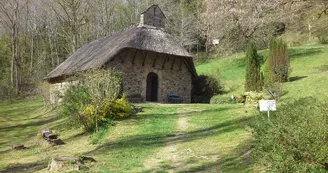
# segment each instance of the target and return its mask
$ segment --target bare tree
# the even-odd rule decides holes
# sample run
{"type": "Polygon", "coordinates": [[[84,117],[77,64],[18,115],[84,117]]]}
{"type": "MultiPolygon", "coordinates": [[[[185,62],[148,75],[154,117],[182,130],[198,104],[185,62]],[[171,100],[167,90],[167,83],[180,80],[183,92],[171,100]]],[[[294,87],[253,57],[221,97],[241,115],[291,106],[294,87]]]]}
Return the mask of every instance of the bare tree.
{"type": "Polygon", "coordinates": [[[0,0],[0,21],[3,27],[9,32],[10,32],[11,40],[12,59],[11,62],[11,84],[14,89],[15,87],[16,94],[18,94],[21,82],[21,80],[20,76],[22,72],[21,71],[21,59],[19,55],[19,40],[20,28],[22,24],[21,18],[22,12],[26,6],[27,1],[17,0],[12,0],[8,1],[4,0],[0,0]]]}
{"type": "Polygon", "coordinates": [[[84,42],[82,41],[83,39],[81,35],[81,29],[87,22],[86,4],[85,1],[81,0],[53,0],[55,1],[51,4],[52,8],[56,15],[56,17],[60,24],[62,28],[62,37],[66,39],[68,46],[67,52],[70,54],[76,51],[84,42]]]}

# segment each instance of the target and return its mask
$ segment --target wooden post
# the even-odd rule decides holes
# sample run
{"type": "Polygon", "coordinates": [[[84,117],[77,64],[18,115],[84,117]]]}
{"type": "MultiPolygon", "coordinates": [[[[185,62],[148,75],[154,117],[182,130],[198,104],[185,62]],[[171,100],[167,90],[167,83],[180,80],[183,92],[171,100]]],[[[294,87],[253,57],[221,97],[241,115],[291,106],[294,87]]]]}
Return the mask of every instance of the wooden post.
{"type": "Polygon", "coordinates": [[[167,60],[167,56],[169,56],[165,54],[164,63],[163,61],[162,67],[162,71],[165,67],[166,62],[167,60]]]}
{"type": "Polygon", "coordinates": [[[156,64],[158,53],[155,54],[155,59],[154,59],[152,67],[155,68],[156,66],[156,64]]]}
{"type": "Polygon", "coordinates": [[[145,64],[146,59],[148,55],[148,52],[146,52],[144,58],[143,59],[142,66],[146,65],[145,64]]]}
{"type": "Polygon", "coordinates": [[[173,57],[173,61],[170,69],[173,70],[173,69],[175,62],[176,57],[173,57]]]}
{"type": "Polygon", "coordinates": [[[139,50],[135,49],[135,53],[132,61],[132,65],[136,64],[135,63],[135,60],[137,56],[138,51],[139,50]]]}

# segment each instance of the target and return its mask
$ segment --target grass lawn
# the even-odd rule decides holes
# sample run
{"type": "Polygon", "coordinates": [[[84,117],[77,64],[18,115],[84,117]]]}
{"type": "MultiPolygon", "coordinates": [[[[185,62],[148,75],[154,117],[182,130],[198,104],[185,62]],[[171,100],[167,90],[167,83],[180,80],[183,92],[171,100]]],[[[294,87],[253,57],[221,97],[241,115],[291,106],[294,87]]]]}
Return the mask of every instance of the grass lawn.
{"type": "MultiPolygon", "coordinates": [[[[295,47],[289,47],[288,52],[290,59],[290,65],[292,70],[290,76],[290,81],[283,84],[283,90],[285,94],[279,102],[293,101],[292,100],[308,96],[315,96],[321,98],[327,98],[328,94],[328,82],[327,78],[328,72],[328,45],[307,45],[309,46],[295,47]]],[[[231,56],[217,59],[203,61],[196,63],[196,67],[198,74],[204,74],[206,75],[211,74],[223,80],[225,93],[216,97],[227,97],[231,95],[239,95],[243,93],[245,72],[245,63],[244,54],[240,53],[241,54],[235,54],[231,56]]],[[[263,51],[259,51],[259,54],[265,57],[267,56],[268,52],[267,50],[263,51]]]]}
{"type": "MultiPolygon", "coordinates": [[[[90,165],[89,172],[227,172],[262,172],[261,167],[255,164],[250,157],[250,149],[252,137],[248,124],[254,113],[242,105],[234,104],[211,105],[207,104],[181,104],[177,105],[165,104],[136,104],[144,110],[129,118],[119,121],[107,131],[102,131],[97,134],[100,139],[98,144],[91,144],[95,135],[84,133],[81,129],[71,128],[64,124],[64,120],[59,118],[55,109],[48,108],[37,98],[12,102],[0,102],[0,172],[45,172],[49,161],[55,156],[69,156],[88,155],[94,157],[97,162],[90,165]],[[50,129],[55,131],[66,144],[58,146],[50,146],[45,143],[38,133],[43,129],[50,129]],[[11,146],[15,144],[24,144],[28,149],[17,151],[11,150],[11,146]]],[[[328,92],[328,46],[317,46],[313,45],[289,49],[292,71],[289,82],[285,83],[283,87],[285,94],[278,103],[283,103],[307,96],[317,96],[324,99],[328,92]]],[[[243,91],[245,65],[242,53],[219,59],[198,62],[196,67],[199,74],[213,74],[223,79],[226,94],[215,97],[228,97],[233,94],[239,96],[243,91]]],[[[260,55],[265,55],[268,51],[261,51],[260,55]]]]}
{"type": "Polygon", "coordinates": [[[95,172],[193,172],[197,171],[214,172],[221,170],[225,172],[252,171],[252,164],[249,154],[251,134],[246,125],[252,115],[245,113],[243,105],[204,105],[200,104],[190,105],[148,104],[140,104],[144,111],[134,116],[124,120],[118,121],[116,125],[111,128],[101,143],[95,145],[91,144],[90,135],[82,133],[81,129],[69,129],[63,125],[62,120],[58,119],[54,110],[47,110],[40,101],[34,100],[11,104],[1,104],[0,109],[1,121],[6,123],[1,123],[0,130],[1,141],[0,150],[1,155],[0,162],[0,172],[24,172],[45,171],[49,161],[53,156],[90,155],[98,161],[90,167],[90,171],[95,172]],[[44,128],[55,129],[66,144],[54,147],[44,144],[43,140],[38,136],[38,132],[44,128]],[[19,151],[12,151],[10,147],[14,144],[23,144],[29,148],[19,151]]]}

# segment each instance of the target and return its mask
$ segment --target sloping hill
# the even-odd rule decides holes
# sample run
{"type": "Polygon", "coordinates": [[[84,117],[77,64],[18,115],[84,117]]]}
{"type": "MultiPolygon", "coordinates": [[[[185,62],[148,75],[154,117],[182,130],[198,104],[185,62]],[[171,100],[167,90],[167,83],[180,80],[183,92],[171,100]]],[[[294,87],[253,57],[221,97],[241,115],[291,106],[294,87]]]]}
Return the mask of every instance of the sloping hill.
{"type": "MultiPolygon", "coordinates": [[[[255,164],[249,156],[252,137],[247,123],[252,117],[252,111],[239,104],[210,105],[202,104],[173,105],[167,104],[138,104],[144,111],[132,117],[116,122],[115,126],[110,126],[108,130],[102,130],[98,133],[94,134],[83,133],[82,129],[67,127],[63,120],[59,118],[56,111],[45,107],[39,99],[30,99],[23,101],[17,101],[13,103],[5,102],[0,103],[0,172],[44,172],[50,159],[55,156],[67,156],[90,155],[98,161],[90,166],[89,171],[94,172],[234,172],[261,172],[261,168],[255,164]],[[38,134],[40,130],[45,128],[55,130],[66,144],[58,146],[45,145],[42,138],[38,134]],[[19,151],[11,151],[11,146],[15,144],[23,144],[29,148],[19,151]],[[95,138],[99,143],[92,144],[95,138]]],[[[328,91],[328,46],[313,45],[311,46],[294,47],[289,49],[292,71],[289,82],[285,83],[283,87],[286,94],[281,98],[280,103],[311,95],[322,98],[328,91]]],[[[214,74],[224,81],[226,94],[215,96],[219,98],[242,94],[243,90],[245,68],[244,55],[240,53],[229,57],[198,62],[197,69],[199,74],[214,74]]],[[[265,56],[268,51],[260,51],[261,55],[265,56]]]]}
{"type": "MultiPolygon", "coordinates": [[[[328,95],[328,71],[328,45],[307,45],[309,46],[294,47],[290,47],[288,51],[290,58],[292,71],[290,75],[290,81],[283,85],[283,89],[285,94],[280,101],[286,101],[308,96],[313,96],[328,95]]],[[[244,53],[240,53],[231,56],[218,59],[212,59],[198,62],[196,67],[198,74],[211,74],[216,76],[224,82],[226,94],[217,97],[226,97],[232,95],[239,95],[243,93],[245,69],[244,53]]],[[[259,51],[260,56],[266,57],[268,52],[266,51],[259,51]]]]}

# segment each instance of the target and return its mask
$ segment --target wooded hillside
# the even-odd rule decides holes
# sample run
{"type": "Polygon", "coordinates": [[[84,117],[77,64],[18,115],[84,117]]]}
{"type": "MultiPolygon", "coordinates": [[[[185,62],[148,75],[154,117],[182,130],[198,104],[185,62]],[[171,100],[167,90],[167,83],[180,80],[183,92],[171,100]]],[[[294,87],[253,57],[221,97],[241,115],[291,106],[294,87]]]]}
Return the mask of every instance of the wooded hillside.
{"type": "Polygon", "coordinates": [[[285,38],[289,44],[297,45],[302,43],[318,41],[322,43],[327,42],[327,36],[328,2],[324,0],[265,0],[259,1],[251,0],[148,0],[0,0],[0,73],[0,98],[15,96],[28,92],[35,88],[45,75],[57,66],[83,45],[93,40],[119,32],[127,28],[138,25],[140,14],[152,4],[158,4],[163,10],[167,18],[166,31],[175,37],[178,42],[191,52],[195,53],[195,58],[198,58],[198,52],[205,51],[213,51],[219,55],[244,50],[246,43],[251,40],[256,42],[258,48],[266,48],[269,38],[281,36],[285,38]],[[220,44],[216,48],[212,44],[213,39],[220,39],[220,44]]]}

